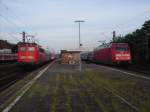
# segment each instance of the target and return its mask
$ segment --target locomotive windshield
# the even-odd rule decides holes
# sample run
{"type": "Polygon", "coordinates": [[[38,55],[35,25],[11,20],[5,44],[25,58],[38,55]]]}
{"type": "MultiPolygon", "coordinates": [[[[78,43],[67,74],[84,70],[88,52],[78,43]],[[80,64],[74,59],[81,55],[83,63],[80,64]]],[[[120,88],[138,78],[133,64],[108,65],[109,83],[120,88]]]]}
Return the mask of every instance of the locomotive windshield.
{"type": "Polygon", "coordinates": [[[20,47],[20,51],[24,52],[26,48],[24,47],[20,47]]]}
{"type": "Polygon", "coordinates": [[[28,47],[28,51],[34,51],[35,49],[35,47],[28,47]]]}
{"type": "Polygon", "coordinates": [[[129,50],[129,48],[125,47],[118,47],[114,50],[116,50],[116,52],[128,52],[129,50]]]}

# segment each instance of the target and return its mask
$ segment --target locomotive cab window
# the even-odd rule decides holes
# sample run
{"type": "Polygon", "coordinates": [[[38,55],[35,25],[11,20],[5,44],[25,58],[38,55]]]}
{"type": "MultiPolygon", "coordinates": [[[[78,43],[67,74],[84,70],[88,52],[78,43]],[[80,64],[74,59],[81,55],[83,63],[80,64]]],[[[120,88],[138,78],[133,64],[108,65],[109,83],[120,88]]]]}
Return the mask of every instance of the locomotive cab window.
{"type": "Polygon", "coordinates": [[[129,50],[129,48],[120,47],[116,47],[118,48],[115,48],[116,52],[128,52],[129,50]]]}
{"type": "Polygon", "coordinates": [[[26,49],[25,47],[20,47],[20,51],[24,52],[26,49]]]}
{"type": "Polygon", "coordinates": [[[33,52],[31,51],[35,51],[35,47],[28,47],[28,51],[33,52]]]}

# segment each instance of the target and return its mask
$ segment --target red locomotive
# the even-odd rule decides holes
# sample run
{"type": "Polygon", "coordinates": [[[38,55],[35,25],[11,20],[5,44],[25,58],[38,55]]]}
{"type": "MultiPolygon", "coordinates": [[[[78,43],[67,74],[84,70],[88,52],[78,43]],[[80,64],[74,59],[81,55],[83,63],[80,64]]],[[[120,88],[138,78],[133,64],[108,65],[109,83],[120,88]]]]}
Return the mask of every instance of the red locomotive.
{"type": "Polygon", "coordinates": [[[50,52],[47,51],[42,48],[42,47],[35,43],[19,43],[18,46],[18,63],[22,65],[34,65],[32,66],[38,65],[45,62],[50,61],[50,52]]]}
{"type": "Polygon", "coordinates": [[[110,65],[117,64],[122,64],[127,63],[127,64],[131,63],[131,55],[129,45],[126,43],[107,43],[109,44],[105,44],[101,45],[95,49],[94,48],[93,55],[92,57],[94,58],[92,59],[95,63],[96,62],[107,64],[112,64],[110,65]]]}

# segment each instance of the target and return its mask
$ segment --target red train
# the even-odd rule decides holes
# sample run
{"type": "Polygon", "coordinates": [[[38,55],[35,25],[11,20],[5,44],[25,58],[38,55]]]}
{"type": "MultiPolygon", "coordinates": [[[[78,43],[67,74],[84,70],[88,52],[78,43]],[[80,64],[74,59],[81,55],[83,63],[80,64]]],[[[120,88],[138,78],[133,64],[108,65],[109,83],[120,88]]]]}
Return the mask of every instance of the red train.
{"type": "Polygon", "coordinates": [[[106,64],[112,64],[110,65],[117,64],[123,64],[127,63],[127,64],[131,63],[131,54],[129,45],[126,43],[107,43],[109,44],[105,44],[101,45],[95,49],[94,50],[92,56],[93,54],[92,59],[92,61],[97,62],[103,63],[106,64]]]}
{"type": "Polygon", "coordinates": [[[96,63],[100,63],[113,65],[118,64],[130,64],[131,62],[131,53],[129,45],[126,43],[107,43],[109,44],[105,44],[101,45],[94,49],[95,50],[87,53],[82,53],[81,56],[82,60],[87,61],[95,62],[96,63]]]}
{"type": "Polygon", "coordinates": [[[42,47],[35,43],[19,43],[18,46],[18,63],[21,65],[31,65],[33,66],[41,64],[45,62],[47,62],[51,60],[51,56],[49,51],[44,50],[42,47]]]}

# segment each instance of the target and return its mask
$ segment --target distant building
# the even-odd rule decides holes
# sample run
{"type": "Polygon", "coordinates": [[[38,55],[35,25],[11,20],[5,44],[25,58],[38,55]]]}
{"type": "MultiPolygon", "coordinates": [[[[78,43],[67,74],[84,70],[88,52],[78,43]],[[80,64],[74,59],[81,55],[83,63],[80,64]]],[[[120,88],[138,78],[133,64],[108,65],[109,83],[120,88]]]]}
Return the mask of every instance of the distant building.
{"type": "Polygon", "coordinates": [[[7,42],[7,40],[0,40],[0,53],[12,53],[10,52],[16,53],[17,51],[17,46],[18,45],[7,42]]]}
{"type": "Polygon", "coordinates": [[[12,49],[15,45],[16,44],[12,44],[8,42],[7,41],[7,40],[0,40],[0,49],[12,49]]]}
{"type": "Polygon", "coordinates": [[[61,63],[64,64],[80,64],[80,52],[82,51],[78,50],[61,50],[61,63]]]}

